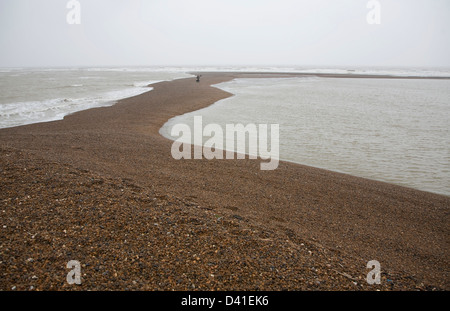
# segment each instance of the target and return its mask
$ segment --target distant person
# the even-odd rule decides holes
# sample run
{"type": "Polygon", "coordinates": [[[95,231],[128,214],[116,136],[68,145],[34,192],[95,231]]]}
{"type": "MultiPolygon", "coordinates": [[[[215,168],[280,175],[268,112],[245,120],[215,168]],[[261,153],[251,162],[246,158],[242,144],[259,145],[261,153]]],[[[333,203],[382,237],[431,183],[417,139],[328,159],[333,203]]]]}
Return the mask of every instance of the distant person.
{"type": "Polygon", "coordinates": [[[202,76],[198,75],[196,77],[196,82],[200,82],[200,77],[202,76]]]}

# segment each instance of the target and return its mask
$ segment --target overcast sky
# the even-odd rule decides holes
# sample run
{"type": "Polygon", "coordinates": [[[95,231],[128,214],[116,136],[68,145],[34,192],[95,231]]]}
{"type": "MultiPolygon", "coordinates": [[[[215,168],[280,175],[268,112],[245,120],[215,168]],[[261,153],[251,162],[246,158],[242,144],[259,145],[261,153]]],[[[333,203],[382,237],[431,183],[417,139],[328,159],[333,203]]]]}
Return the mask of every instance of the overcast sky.
{"type": "Polygon", "coordinates": [[[73,25],[67,24],[66,17],[70,10],[66,8],[68,0],[0,0],[0,67],[49,66],[100,66],[165,65],[265,65],[328,66],[450,66],[450,0],[379,0],[381,7],[381,21],[380,25],[368,23],[366,17],[371,10],[367,8],[368,0],[78,0],[81,5],[81,23],[73,25]]]}

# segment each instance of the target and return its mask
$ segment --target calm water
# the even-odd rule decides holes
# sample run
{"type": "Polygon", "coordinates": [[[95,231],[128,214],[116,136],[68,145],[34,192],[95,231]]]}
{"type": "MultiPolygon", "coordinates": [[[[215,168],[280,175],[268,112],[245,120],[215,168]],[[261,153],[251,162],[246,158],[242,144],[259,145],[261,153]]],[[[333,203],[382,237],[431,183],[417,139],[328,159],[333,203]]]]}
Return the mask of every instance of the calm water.
{"type": "Polygon", "coordinates": [[[450,80],[337,79],[333,78],[290,78],[286,79],[238,79],[215,86],[236,95],[222,100],[207,108],[171,119],[160,131],[164,136],[169,137],[172,126],[177,123],[184,123],[192,126],[194,114],[203,116],[203,124],[214,123],[224,126],[228,123],[255,123],[280,124],[280,158],[286,160],[313,166],[407,186],[423,190],[450,195],[450,80]]]}

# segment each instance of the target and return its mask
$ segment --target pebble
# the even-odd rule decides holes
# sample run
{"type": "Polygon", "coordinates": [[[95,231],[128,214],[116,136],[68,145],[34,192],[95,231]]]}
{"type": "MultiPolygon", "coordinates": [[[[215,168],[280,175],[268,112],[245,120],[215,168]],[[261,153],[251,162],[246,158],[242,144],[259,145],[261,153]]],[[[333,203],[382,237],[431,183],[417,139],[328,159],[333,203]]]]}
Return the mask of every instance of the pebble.
{"type": "MultiPolygon", "coordinates": [[[[14,162],[0,165],[9,169],[5,181],[18,187],[7,187],[6,193],[0,192],[3,197],[23,197],[22,188],[30,194],[30,199],[20,207],[8,208],[4,219],[8,219],[8,227],[19,228],[8,235],[9,243],[1,242],[2,260],[0,290],[20,288],[31,288],[26,277],[20,280],[17,275],[31,276],[33,287],[45,290],[64,290],[72,288],[65,282],[66,264],[71,258],[65,258],[69,249],[83,265],[83,290],[123,290],[130,287],[130,282],[146,290],[249,290],[257,288],[263,290],[361,290],[392,290],[387,281],[373,288],[362,281],[354,282],[346,276],[335,273],[333,269],[352,272],[357,280],[365,271],[365,264],[355,267],[355,258],[346,257],[344,252],[320,246],[298,233],[291,233],[287,240],[283,226],[275,228],[269,224],[238,215],[239,211],[228,211],[221,207],[221,202],[211,211],[186,204],[183,197],[161,197],[149,186],[141,186],[139,191],[124,184],[124,192],[118,190],[116,186],[123,181],[95,176],[96,180],[103,180],[101,184],[86,182],[87,177],[92,177],[92,173],[79,171],[72,167],[68,168],[57,163],[42,164],[42,169],[29,174],[18,173],[21,163],[16,155],[14,162]],[[24,232],[39,232],[37,240],[24,240],[24,232]],[[83,202],[79,203],[74,196],[73,190],[78,188],[83,195],[83,202]],[[100,208],[104,218],[99,220],[99,201],[104,205],[100,208]],[[55,197],[60,198],[60,204],[55,204],[55,197]],[[23,258],[28,258],[33,265],[28,264],[23,258]],[[98,230],[103,225],[107,230],[98,230]],[[59,234],[71,231],[70,235],[59,234]],[[76,171],[70,175],[67,170],[76,171]],[[85,229],[79,230],[82,223],[85,229]],[[33,204],[32,210],[28,204],[33,204]]],[[[396,289],[415,289],[419,281],[402,278],[401,274],[395,274],[396,289]]],[[[25,162],[31,167],[38,159],[25,162]]]]}

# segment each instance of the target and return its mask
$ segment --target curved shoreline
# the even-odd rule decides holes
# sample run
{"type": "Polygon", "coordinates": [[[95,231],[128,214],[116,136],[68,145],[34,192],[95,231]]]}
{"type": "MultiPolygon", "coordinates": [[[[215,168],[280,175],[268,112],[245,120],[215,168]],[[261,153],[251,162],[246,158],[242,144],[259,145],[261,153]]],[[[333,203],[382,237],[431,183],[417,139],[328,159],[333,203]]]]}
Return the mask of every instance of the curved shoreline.
{"type": "MultiPolygon", "coordinates": [[[[363,174],[353,171],[347,167],[347,170],[343,169],[339,164],[332,168],[326,166],[324,162],[319,165],[301,162],[291,155],[292,160],[280,157],[278,160],[295,164],[303,165],[335,172],[359,177],[378,181],[422,191],[429,192],[440,195],[450,196],[450,194],[444,185],[432,187],[425,183],[408,183],[409,179],[405,177],[402,179],[397,176],[395,180],[387,178],[385,174],[378,175],[377,177],[371,176],[377,173],[377,169],[373,168],[363,174]]],[[[191,124],[194,115],[206,115],[201,111],[205,111],[214,106],[221,104],[230,98],[237,96],[232,92],[231,96],[220,100],[206,107],[193,111],[180,114],[173,117],[166,121],[159,131],[162,136],[174,142],[177,138],[172,137],[170,134],[171,127],[177,123],[182,123],[191,124]]],[[[221,83],[212,86],[229,93],[232,91],[226,89],[225,86],[227,82],[225,84],[221,83]]],[[[365,75],[364,78],[369,79],[385,79],[387,76],[371,76],[365,75]]],[[[298,77],[298,74],[286,72],[291,76],[286,79],[298,77]]],[[[342,74],[338,77],[352,79],[351,75],[345,74],[347,75],[342,74]]],[[[450,79],[450,77],[439,77],[436,79],[450,79]]],[[[411,79],[411,77],[406,76],[399,78],[406,79],[411,79]]],[[[224,125],[226,123],[223,119],[220,124],[224,125]]],[[[392,79],[398,78],[395,76],[388,76],[392,79]]],[[[421,80],[424,77],[413,77],[421,80]]],[[[223,149],[222,151],[223,155],[227,150],[223,149]]],[[[310,76],[318,76],[315,74],[310,74],[310,76]]],[[[384,161],[388,161],[391,159],[384,159],[384,161]]],[[[248,157],[248,152],[244,154],[248,157]]],[[[250,73],[254,75],[258,73],[250,73]]],[[[328,74],[325,74],[329,79],[328,74]]],[[[270,73],[268,78],[270,79],[270,73]]]]}
{"type": "MultiPolygon", "coordinates": [[[[388,271],[400,283],[409,277],[414,280],[402,289],[414,289],[419,283],[448,290],[448,223],[449,197],[306,166],[281,161],[277,171],[259,171],[259,160],[202,160],[180,161],[172,160],[170,152],[171,141],[161,136],[159,130],[167,120],[176,115],[200,109],[228,96],[230,94],[210,86],[237,77],[288,76],[284,74],[202,73],[201,83],[196,83],[194,78],[189,78],[153,84],[154,90],[135,97],[122,100],[113,106],[74,113],[63,120],[0,130],[0,145],[6,150],[19,150],[29,155],[29,164],[38,163],[37,158],[53,163],[91,172],[104,179],[119,178],[128,180],[141,188],[169,197],[175,197],[184,202],[186,211],[190,210],[188,203],[215,214],[230,217],[243,226],[247,224],[272,232],[281,239],[279,245],[288,241],[297,248],[302,244],[315,245],[331,257],[340,253],[343,265],[355,267],[354,274],[364,277],[367,272],[366,263],[374,258],[380,262],[383,271],[388,271]]],[[[326,255],[318,264],[326,270],[326,255]]],[[[14,189],[20,190],[21,184],[15,184],[14,189]]],[[[331,274],[335,266],[328,269],[331,274]]]]}

